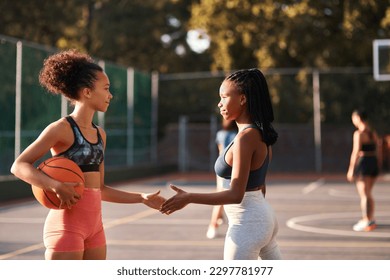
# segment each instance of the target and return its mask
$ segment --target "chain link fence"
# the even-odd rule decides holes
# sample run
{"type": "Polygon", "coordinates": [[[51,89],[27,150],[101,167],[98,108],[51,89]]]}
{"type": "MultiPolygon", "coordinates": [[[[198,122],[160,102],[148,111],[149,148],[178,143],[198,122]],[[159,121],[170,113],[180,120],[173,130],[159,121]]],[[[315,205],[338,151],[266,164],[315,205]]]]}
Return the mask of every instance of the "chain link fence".
{"type": "MultiPolygon", "coordinates": [[[[352,136],[354,129],[351,120],[351,112],[357,108],[365,108],[368,112],[371,124],[378,132],[382,139],[383,169],[389,170],[390,146],[390,82],[378,82],[374,80],[371,68],[292,69],[267,69],[263,71],[267,79],[273,103],[275,119],[274,125],[279,134],[279,138],[274,148],[274,155],[271,170],[281,172],[346,172],[352,147],[352,136]]],[[[215,132],[214,124],[210,122],[210,115],[220,120],[217,104],[219,100],[219,86],[227,73],[197,72],[199,73],[183,73],[160,75],[159,90],[159,113],[160,127],[168,127],[171,135],[174,134],[163,148],[168,150],[168,143],[178,146],[179,165],[184,166],[185,170],[212,170],[212,161],[207,162],[208,158],[212,158],[213,150],[209,148],[215,132]],[[179,121],[179,116],[185,117],[186,122],[174,127],[170,124],[179,121]],[[176,143],[174,139],[183,134],[187,136],[176,143]],[[183,129],[187,132],[179,131],[183,129]]]]}
{"type": "MultiPolygon", "coordinates": [[[[49,123],[71,112],[72,108],[64,98],[47,93],[39,84],[38,77],[44,59],[58,50],[0,35],[0,102],[1,106],[0,115],[0,175],[10,175],[9,171],[15,157],[29,145],[49,123]]],[[[105,155],[105,163],[107,168],[114,167],[132,166],[155,163],[156,159],[155,154],[157,140],[152,138],[157,137],[157,123],[156,116],[152,109],[156,107],[157,100],[153,94],[152,74],[142,72],[116,64],[97,59],[95,60],[102,66],[110,79],[110,89],[114,97],[107,112],[96,114],[94,121],[105,129],[107,133],[107,145],[105,155]]]]}
{"type": "MultiPolygon", "coordinates": [[[[135,69],[96,59],[109,76],[114,97],[107,112],[96,114],[95,122],[104,127],[107,132],[106,166],[110,168],[154,164],[174,164],[185,167],[186,171],[211,170],[215,156],[214,137],[216,124],[220,120],[217,105],[219,98],[219,87],[226,73],[199,72],[189,73],[165,74],[143,73],[135,69]],[[186,133],[186,143],[180,142],[180,133],[179,117],[187,116],[186,133]]],[[[267,79],[274,106],[275,127],[279,133],[279,139],[274,149],[273,171],[306,172],[310,171],[325,172],[344,172],[347,168],[352,145],[352,135],[354,128],[351,122],[351,112],[356,108],[364,107],[368,110],[372,126],[379,132],[383,140],[383,153],[384,167],[389,168],[390,135],[390,82],[378,82],[373,79],[372,68],[290,69],[265,69],[264,73],[267,79]]],[[[0,36],[0,105],[0,175],[8,175],[10,167],[16,155],[35,139],[46,125],[71,111],[70,107],[61,97],[51,95],[43,90],[38,83],[38,74],[44,59],[57,50],[7,37],[0,36]]]]}

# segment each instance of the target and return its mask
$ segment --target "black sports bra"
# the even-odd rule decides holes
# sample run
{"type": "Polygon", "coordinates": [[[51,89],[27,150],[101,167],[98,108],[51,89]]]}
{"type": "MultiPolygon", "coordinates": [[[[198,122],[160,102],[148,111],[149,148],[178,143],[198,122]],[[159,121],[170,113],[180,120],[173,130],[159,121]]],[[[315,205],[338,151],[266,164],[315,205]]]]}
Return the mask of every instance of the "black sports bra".
{"type": "MultiPolygon", "coordinates": [[[[234,141],[232,141],[225,149],[221,155],[216,160],[214,168],[217,175],[223,178],[223,186],[225,189],[230,187],[231,175],[232,170],[232,166],[228,165],[225,159],[226,154],[229,149],[233,145],[234,141]]],[[[267,149],[267,155],[262,165],[257,169],[250,171],[247,184],[246,186],[246,190],[250,190],[257,187],[265,184],[265,178],[269,163],[269,157],[268,146],[267,149]]],[[[252,125],[245,128],[245,129],[250,127],[255,128],[257,127],[252,125]]]]}
{"type": "Polygon", "coordinates": [[[361,151],[366,152],[372,152],[376,151],[376,144],[374,143],[364,143],[363,145],[362,143],[361,150],[361,151]]]}
{"type": "Polygon", "coordinates": [[[70,115],[65,118],[70,123],[74,136],[74,144],[65,151],[59,154],[55,155],[57,157],[62,156],[70,159],[79,165],[79,166],[83,172],[92,172],[99,171],[99,166],[102,162],[104,158],[104,146],[102,138],[96,125],[92,123],[93,126],[97,131],[98,140],[97,143],[91,143],[84,137],[77,124],[70,115]]]}
{"type": "Polygon", "coordinates": [[[368,129],[367,129],[364,131],[363,132],[367,133],[371,141],[364,143],[362,143],[361,147],[361,151],[366,152],[374,152],[376,149],[376,144],[374,140],[374,135],[372,131],[368,129]]]}

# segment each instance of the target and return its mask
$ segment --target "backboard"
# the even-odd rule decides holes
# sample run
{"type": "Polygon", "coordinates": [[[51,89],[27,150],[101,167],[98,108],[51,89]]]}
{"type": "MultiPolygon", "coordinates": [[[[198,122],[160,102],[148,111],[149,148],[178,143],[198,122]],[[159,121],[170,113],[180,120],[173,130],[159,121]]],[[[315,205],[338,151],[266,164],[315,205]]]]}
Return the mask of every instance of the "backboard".
{"type": "Polygon", "coordinates": [[[377,81],[390,81],[390,39],[378,39],[373,41],[373,67],[374,79],[377,81]]]}

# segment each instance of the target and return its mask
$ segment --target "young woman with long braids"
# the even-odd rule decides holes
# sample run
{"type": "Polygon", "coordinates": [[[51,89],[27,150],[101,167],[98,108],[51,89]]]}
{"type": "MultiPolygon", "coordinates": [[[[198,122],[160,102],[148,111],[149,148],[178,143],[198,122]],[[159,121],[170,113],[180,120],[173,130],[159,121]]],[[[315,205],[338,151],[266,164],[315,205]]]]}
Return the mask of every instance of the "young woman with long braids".
{"type": "Polygon", "coordinates": [[[104,152],[106,144],[106,134],[104,130],[91,122],[96,111],[106,112],[113,97],[109,90],[110,86],[109,80],[102,68],[87,55],[74,50],[70,50],[55,54],[47,58],[40,73],[39,78],[41,85],[54,94],[61,94],[68,98],[74,106],[73,112],[68,116],[60,119],[48,125],[34,142],[24,150],[14,162],[11,168],[13,174],[28,183],[55,192],[61,201],[62,209],[50,209],[45,222],[44,229],[45,259],[68,259],[72,260],[91,259],[106,259],[106,240],[102,222],[101,201],[121,203],[141,203],[158,210],[165,199],[159,195],[159,191],[151,194],[126,192],[106,186],[104,182],[104,152]],[[76,183],[62,183],[49,177],[35,168],[33,164],[50,151],[53,156],[60,156],[68,158],[76,162],[84,173],[85,181],[85,188],[82,196],[75,192],[74,188],[69,188],[76,183]]]}
{"type": "Polygon", "coordinates": [[[272,156],[271,146],[277,141],[277,134],[271,124],[274,119],[272,106],[266,80],[263,74],[257,69],[249,69],[235,72],[225,78],[220,87],[220,101],[218,105],[221,114],[225,120],[234,120],[238,127],[238,133],[234,140],[219,157],[215,164],[216,174],[228,181],[228,188],[223,191],[210,193],[189,193],[176,186],[170,186],[177,193],[165,202],[159,211],[168,215],[191,203],[213,205],[224,205],[229,224],[225,240],[224,259],[228,260],[281,259],[281,254],[275,238],[278,231],[278,226],[276,218],[272,209],[265,199],[266,186],[265,179],[269,163],[272,156]]]}

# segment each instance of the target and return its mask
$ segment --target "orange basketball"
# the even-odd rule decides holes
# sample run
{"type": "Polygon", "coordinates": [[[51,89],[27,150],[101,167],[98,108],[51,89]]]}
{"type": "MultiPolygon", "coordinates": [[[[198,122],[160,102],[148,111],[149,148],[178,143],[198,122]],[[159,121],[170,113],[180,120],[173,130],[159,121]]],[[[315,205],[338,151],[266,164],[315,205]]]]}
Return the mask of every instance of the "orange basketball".
{"type": "MultiPolygon", "coordinates": [[[[85,178],[84,180],[84,175],[79,166],[73,161],[69,159],[61,157],[53,157],[46,160],[39,165],[38,168],[40,170],[50,177],[56,180],[63,182],[77,182],[82,183],[75,187],[76,192],[82,195],[84,188],[85,178]]],[[[60,205],[60,200],[54,192],[45,190],[36,186],[32,185],[32,191],[35,197],[40,204],[48,208],[55,209],[59,209],[60,205]]]]}

